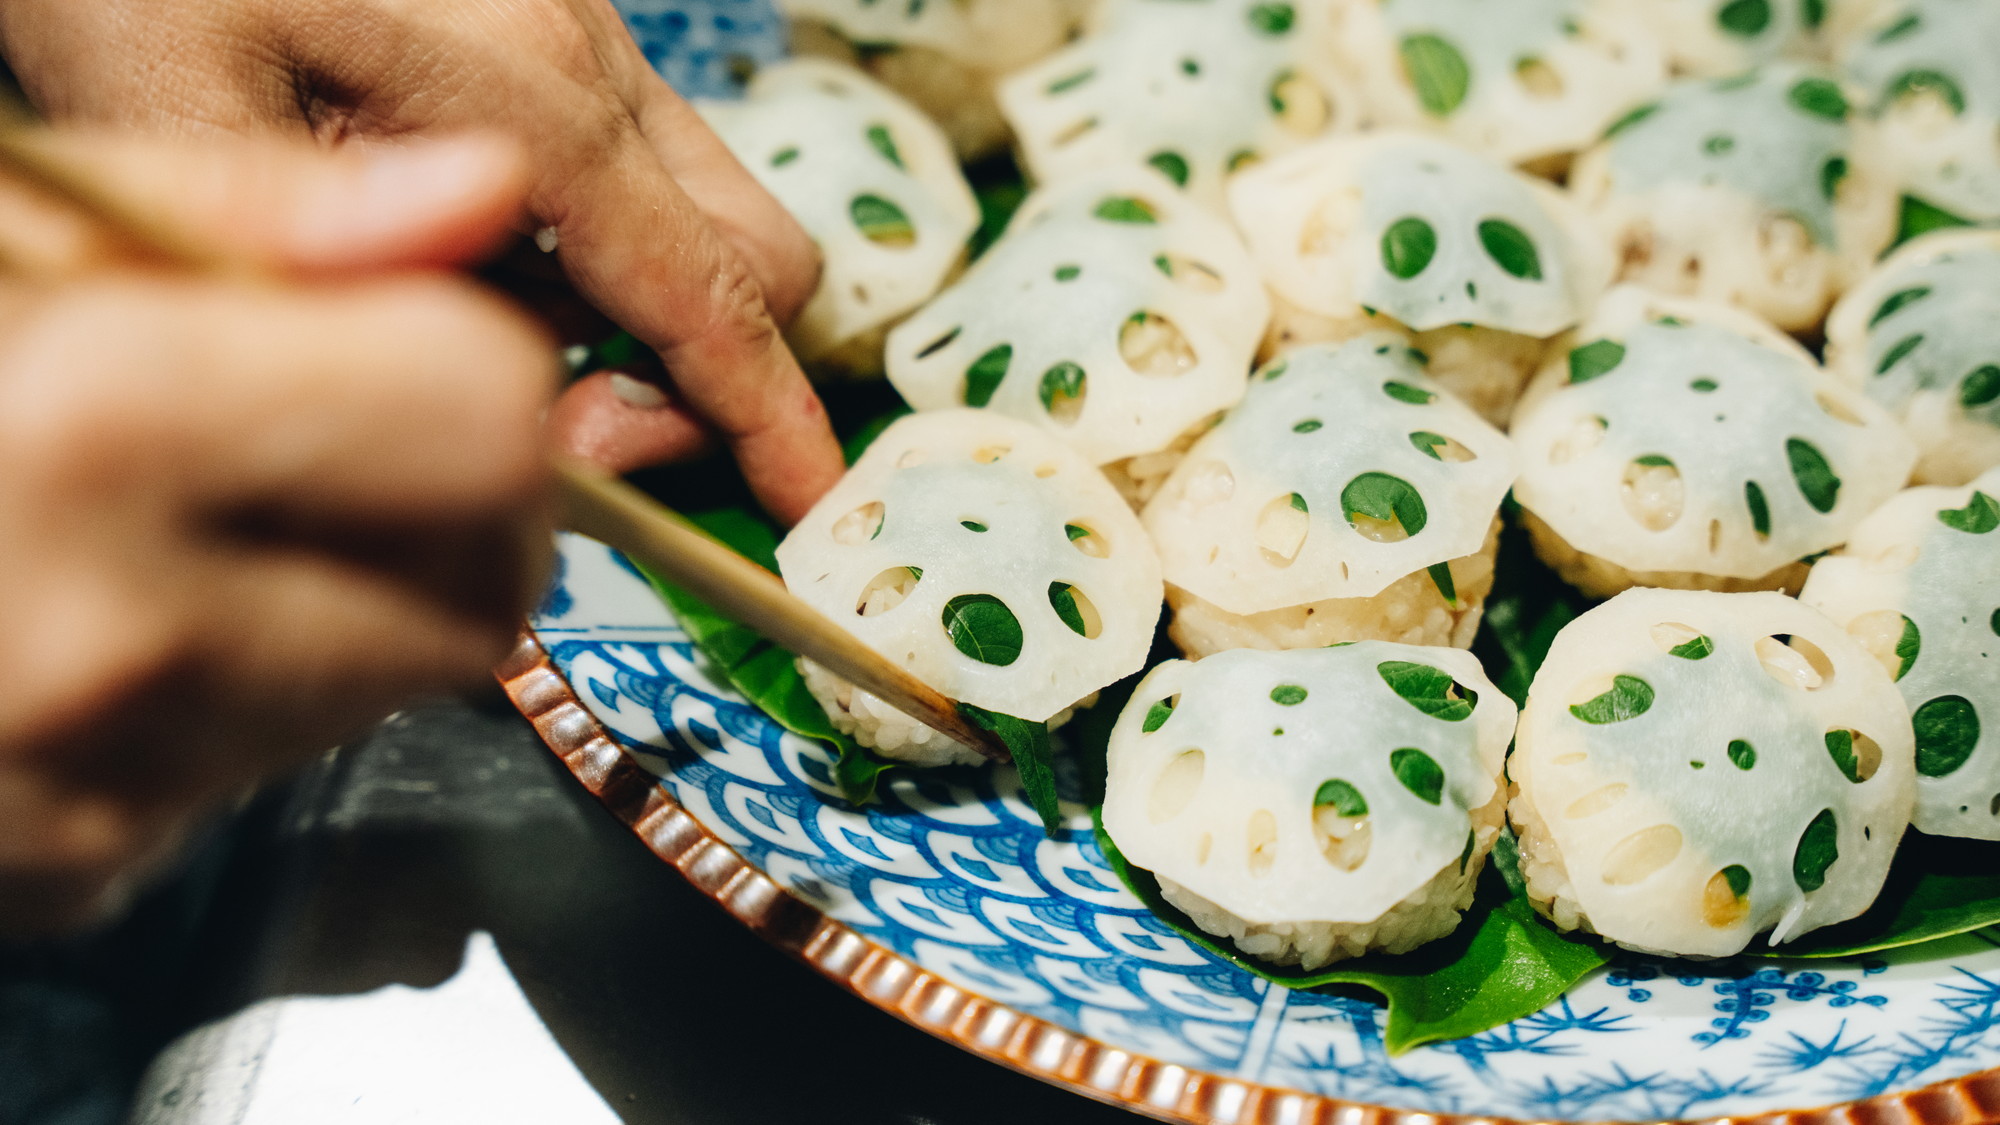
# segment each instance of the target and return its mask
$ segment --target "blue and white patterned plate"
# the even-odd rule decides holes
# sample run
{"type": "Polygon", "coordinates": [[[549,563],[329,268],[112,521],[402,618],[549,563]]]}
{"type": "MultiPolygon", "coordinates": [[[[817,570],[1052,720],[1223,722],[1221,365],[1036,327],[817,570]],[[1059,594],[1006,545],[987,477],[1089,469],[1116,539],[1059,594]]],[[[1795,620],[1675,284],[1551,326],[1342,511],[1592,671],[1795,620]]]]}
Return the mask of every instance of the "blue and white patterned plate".
{"type": "MultiPolygon", "coordinates": [[[[840,800],[824,749],[786,733],[721,683],[647,586],[617,554],[587,539],[564,537],[560,580],[532,624],[541,644],[591,713],[699,825],[794,895],[871,943],[968,991],[1111,1048],[1219,1078],[1418,1112],[1567,1120],[1638,1120],[1749,1115],[1879,1097],[2000,1067],[2000,930],[1932,944],[1913,952],[1842,961],[1696,964],[1630,957],[1591,977],[1549,1009],[1491,1032],[1390,1057],[1382,1047],[1382,1009],[1362,999],[1277,988],[1217,960],[1155,920],[1105,866],[1083,808],[1072,804],[1059,839],[1046,840],[1010,769],[989,768],[903,777],[886,787],[884,803],[861,810],[840,800]]],[[[1960,1097],[1960,1120],[2000,1109],[1960,1097]]]]}

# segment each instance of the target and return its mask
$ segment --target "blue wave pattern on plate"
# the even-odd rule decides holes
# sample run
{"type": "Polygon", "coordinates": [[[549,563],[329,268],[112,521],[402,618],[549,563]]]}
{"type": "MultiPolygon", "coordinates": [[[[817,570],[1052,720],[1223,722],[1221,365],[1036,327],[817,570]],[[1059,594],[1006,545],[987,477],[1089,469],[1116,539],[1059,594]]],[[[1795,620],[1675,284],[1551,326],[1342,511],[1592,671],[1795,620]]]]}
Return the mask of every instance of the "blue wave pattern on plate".
{"type": "Polygon", "coordinates": [[[1693,964],[1632,957],[1586,981],[1557,1005],[1506,1027],[1390,1059],[1382,1047],[1380,1005],[1354,996],[1286,991],[1239,972],[1179,938],[1118,886],[1090,837],[1085,811],[1073,805],[1061,839],[1045,841],[1010,769],[954,770],[907,776],[890,786],[884,804],[859,810],[839,800],[824,750],[788,734],[717,682],[685,635],[622,557],[588,540],[565,536],[561,579],[534,622],[539,636],[582,699],[693,816],[779,882],[867,937],[966,988],[1123,1049],[1252,1081],[1425,1111],[1578,1119],[1624,1119],[1745,1114],[1866,1097],[2000,1065],[2000,935],[1965,937],[1908,954],[1835,962],[1693,964]]]}
{"type": "Polygon", "coordinates": [[[721,98],[741,95],[746,78],[755,65],[784,58],[786,36],[783,22],[770,0],[613,0],[637,43],[654,68],[684,97],[721,98]]]}

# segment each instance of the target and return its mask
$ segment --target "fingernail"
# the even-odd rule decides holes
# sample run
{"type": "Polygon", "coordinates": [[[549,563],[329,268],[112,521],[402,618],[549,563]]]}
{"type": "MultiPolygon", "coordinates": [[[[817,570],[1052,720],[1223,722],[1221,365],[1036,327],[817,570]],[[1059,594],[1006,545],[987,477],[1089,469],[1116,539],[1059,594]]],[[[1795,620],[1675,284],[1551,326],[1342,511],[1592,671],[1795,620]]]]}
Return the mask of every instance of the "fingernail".
{"type": "Polygon", "coordinates": [[[543,253],[553,253],[558,249],[559,239],[557,228],[553,226],[545,226],[536,231],[534,237],[535,246],[543,253]]]}
{"type": "Polygon", "coordinates": [[[633,407],[645,409],[658,409],[667,405],[669,400],[665,393],[657,386],[614,371],[609,378],[611,390],[618,399],[633,407]]]}

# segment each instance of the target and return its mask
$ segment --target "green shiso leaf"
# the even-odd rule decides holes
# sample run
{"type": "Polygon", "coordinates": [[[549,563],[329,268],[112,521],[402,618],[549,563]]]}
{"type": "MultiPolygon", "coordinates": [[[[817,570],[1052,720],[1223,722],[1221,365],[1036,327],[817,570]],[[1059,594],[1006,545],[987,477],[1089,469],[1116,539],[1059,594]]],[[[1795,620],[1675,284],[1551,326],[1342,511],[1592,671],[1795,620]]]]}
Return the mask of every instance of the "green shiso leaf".
{"type": "Polygon", "coordinates": [[[1409,440],[1416,449],[1435,460],[1443,460],[1438,448],[1446,444],[1449,439],[1439,434],[1428,431],[1417,431],[1409,434],[1409,440]]]}
{"type": "Polygon", "coordinates": [[[1604,136],[1606,140],[1615,137],[1656,113],[1660,107],[1658,101],[1640,105],[1623,114],[1607,128],[1604,136]]]}
{"type": "Polygon", "coordinates": [[[1383,1045],[1394,1056],[1428,1043],[1475,1035],[1540,1011],[1607,960],[1596,943],[1558,933],[1539,918],[1504,870],[1514,862],[1511,836],[1503,834],[1478,885],[1477,898],[1453,934],[1404,955],[1372,954],[1308,974],[1258,963],[1201,930],[1164,899],[1152,874],[1127,862],[1098,820],[1097,843],[1113,873],[1160,919],[1192,943],[1239,969],[1285,988],[1308,989],[1331,985],[1360,986],[1381,995],[1388,1009],[1383,1045]]]}
{"type": "Polygon", "coordinates": [[[1908,305],[1929,295],[1933,290],[1928,286],[1916,286],[1897,291],[1886,298],[1872,315],[1868,323],[1868,327],[1871,331],[1882,321],[1908,305]]]}
{"type": "Polygon", "coordinates": [[[1586,382],[1601,376],[1616,368],[1626,355],[1626,346],[1614,340],[1602,339],[1572,350],[1568,359],[1570,383],[1574,384],[1586,382]]]}
{"type": "Polygon", "coordinates": [[[1179,186],[1185,187],[1189,178],[1190,170],[1186,159],[1179,154],[1171,151],[1161,151],[1148,158],[1147,163],[1179,186]]]}
{"type": "Polygon", "coordinates": [[[1436,231],[1425,221],[1416,217],[1405,217],[1391,224],[1385,231],[1381,240],[1381,257],[1384,268],[1394,277],[1408,281],[1424,271],[1434,257],[1437,247],[1436,231]]]}
{"type": "Polygon", "coordinates": [[[1272,701],[1284,706],[1295,706],[1305,701],[1308,696],[1307,689],[1299,685],[1291,684],[1282,684],[1272,689],[1269,695],[1272,701]]]}
{"type": "Polygon", "coordinates": [[[1836,504],[1841,482],[1822,453],[1810,443],[1798,438],[1789,438],[1786,443],[1787,455],[1795,481],[1810,505],[1821,513],[1830,512],[1836,504]]]}
{"type": "Polygon", "coordinates": [[[1082,397],[1087,380],[1086,373],[1080,365],[1070,361],[1062,361],[1053,365],[1043,373],[1038,388],[1038,396],[1045,410],[1053,412],[1060,403],[1082,397]]]}
{"type": "MultiPolygon", "coordinates": [[[[1391,380],[1383,384],[1384,393],[1396,400],[1415,405],[1425,405],[1435,400],[1435,394],[1422,388],[1398,381],[1391,380]]],[[[1275,377],[1267,374],[1267,378],[1275,377]]]]}
{"type": "Polygon", "coordinates": [[[1076,601],[1075,587],[1059,582],[1053,582],[1048,589],[1048,597],[1052,607],[1064,625],[1080,636],[1086,635],[1087,626],[1076,601]]]}
{"type": "Polygon", "coordinates": [[[1914,334],[1899,341],[1886,352],[1878,363],[1876,370],[1877,375],[1885,374],[1923,343],[1925,336],[1921,334],[1914,334]]]}
{"type": "Polygon", "coordinates": [[[1440,805],[1445,780],[1443,771],[1434,758],[1420,749],[1407,747],[1395,750],[1390,754],[1392,771],[1402,785],[1420,799],[1434,806],[1440,805]]]}
{"type": "Polygon", "coordinates": [[[995,666],[1009,666],[1019,659],[1024,642],[1024,634],[1018,618],[998,597],[988,594],[970,594],[955,596],[947,602],[942,613],[943,627],[957,649],[972,659],[995,666]]]}
{"type": "Polygon", "coordinates": [[[1448,722],[1463,721],[1473,713],[1475,701],[1470,692],[1460,687],[1449,674],[1431,665],[1405,661],[1386,661],[1378,664],[1378,673],[1397,695],[1427,715],[1448,722]],[[1455,689],[1467,697],[1456,697],[1451,694],[1455,689]]]}
{"type": "Polygon", "coordinates": [[[1839,858],[1836,817],[1831,809],[1823,809],[1809,824],[1801,836],[1795,850],[1793,869],[1795,883],[1802,891],[1810,893],[1824,886],[1826,872],[1839,858]]]}
{"type": "Polygon", "coordinates": [[[1752,885],[1752,876],[1748,869],[1742,865],[1732,864],[1721,871],[1732,893],[1736,898],[1741,899],[1747,896],[1752,885]]]}
{"type": "Polygon", "coordinates": [[[1835,199],[1840,185],[1847,177],[1850,165],[1846,157],[1837,155],[1827,159],[1821,167],[1820,185],[1823,196],[1830,201],[1835,199]]]}
{"type": "Polygon", "coordinates": [[[1905,616],[1903,629],[1893,651],[1899,662],[1894,679],[1900,681],[1909,671],[1917,659],[1921,649],[1921,634],[1914,621],[1905,616]]]}
{"type": "Polygon", "coordinates": [[[1142,722],[1142,732],[1150,733],[1161,728],[1174,712],[1176,704],[1173,698],[1158,700],[1152,704],[1142,722]]]}
{"type": "Polygon", "coordinates": [[[1532,239],[1516,225],[1500,219],[1487,219],[1480,222],[1477,229],[1482,246],[1490,257],[1508,274],[1523,280],[1542,280],[1543,274],[1538,253],[1532,239]]]}
{"type": "Polygon", "coordinates": [[[1114,197],[1104,198],[1094,210],[1095,216],[1106,221],[1139,224],[1153,224],[1157,222],[1157,217],[1153,208],[1144,201],[1133,197],[1114,197]]]}
{"type": "Polygon", "coordinates": [[[1963,407],[1970,409],[1981,407],[2000,399],[2000,366],[1988,365],[1980,366],[1968,374],[1960,385],[1960,402],[1963,407]]]}
{"type": "Polygon", "coordinates": [[[1941,510],[1937,514],[1938,520],[1949,528],[1971,534],[1985,534],[1993,531],[2000,523],[2000,507],[1991,496],[1975,490],[1965,508],[1941,510]]]}
{"type": "Polygon", "coordinates": [[[987,406],[1006,375],[1011,362],[1013,351],[1011,344],[999,344],[979,356],[967,369],[963,400],[968,407],[982,408],[987,406]]]}
{"type": "Polygon", "coordinates": [[[1769,537],[1771,525],[1768,505],[1760,485],[1753,481],[1745,482],[1745,501],[1751,517],[1754,532],[1760,537],[1769,537]]]}
{"type": "Polygon", "coordinates": [[[907,215],[899,205],[878,195],[864,194],[855,197],[850,204],[850,215],[856,227],[871,241],[889,243],[907,242],[915,237],[914,229],[907,215]]]}
{"type": "Polygon", "coordinates": [[[1884,105],[1912,96],[1928,93],[1936,94],[1949,106],[1955,116],[1963,114],[1966,107],[1965,97],[1957,82],[1944,73],[1930,69],[1916,69],[1901,74],[1889,84],[1882,99],[1884,105]]]}
{"type": "Polygon", "coordinates": [[[1930,777],[1948,776],[1964,765],[1976,747],[1980,732],[1979,718],[1972,704],[1961,696],[1947,695],[1931,699],[1918,707],[1913,714],[1916,745],[1916,767],[1919,774],[1930,777]]]}
{"type": "Polygon", "coordinates": [[[1727,749],[1727,754],[1730,760],[1737,768],[1747,771],[1754,768],[1757,758],[1756,750],[1747,740],[1737,739],[1730,742],[1727,749]]]}
{"type": "Polygon", "coordinates": [[[1933,230],[1974,225],[1970,221],[1947,210],[1906,194],[1901,199],[1898,234],[1895,245],[1899,246],[1904,242],[1933,230]]]}
{"type": "Polygon", "coordinates": [[[903,168],[904,164],[893,138],[886,126],[879,124],[869,126],[866,132],[868,142],[882,157],[898,168],[903,168]]]}
{"type": "Polygon", "coordinates": [[[1367,472],[1355,477],[1342,491],[1341,502],[1344,515],[1352,523],[1357,515],[1385,522],[1393,520],[1407,536],[1414,537],[1427,526],[1427,508],[1421,496],[1414,487],[1400,478],[1378,472],[1367,472]]]}
{"type": "Polygon", "coordinates": [[[1329,779],[1317,789],[1314,799],[1314,807],[1332,807],[1337,815],[1345,817],[1359,817],[1367,815],[1369,807],[1364,797],[1354,785],[1342,779],[1329,779]]]}
{"type": "Polygon", "coordinates": [[[1882,890],[1869,910],[1856,919],[1804,934],[1799,940],[1756,952],[1763,956],[1819,958],[1859,956],[1967,933],[2000,923],[2000,844],[1956,838],[1939,838],[1910,830],[1900,844],[1882,890]]]}
{"type": "Polygon", "coordinates": [[[1824,737],[1825,746],[1836,766],[1851,783],[1861,782],[1860,765],[1854,749],[1853,731],[1842,729],[1827,732],[1824,737]]]}
{"type": "Polygon", "coordinates": [[[1470,70],[1464,56],[1450,43],[1437,35],[1421,34],[1402,38],[1399,51],[1423,109],[1432,115],[1440,117],[1448,116],[1462,104],[1469,90],[1470,70]]]}
{"type": "Polygon", "coordinates": [[[1054,839],[1063,825],[1053,768],[1051,741],[1046,723],[1028,721],[961,703],[959,710],[973,724],[996,735],[1007,747],[1021,779],[1024,794],[1042,822],[1046,835],[1054,839]]]}
{"type": "Polygon", "coordinates": [[[1656,695],[1647,682],[1637,677],[1622,674],[1614,676],[1612,687],[1590,700],[1568,707],[1572,715],[1584,722],[1596,725],[1605,725],[1637,718],[1650,710],[1656,695]]]}
{"type": "Polygon", "coordinates": [[[1459,603],[1455,587],[1455,581],[1451,573],[1448,563],[1442,562],[1427,566],[1426,571],[1443,600],[1452,608],[1458,608],[1459,603]]]}
{"type": "Polygon", "coordinates": [[[1804,27],[1809,30],[1817,29],[1824,21],[1826,14],[1826,0],[1801,0],[1801,21],[1804,27]]]}
{"type": "Polygon", "coordinates": [[[1701,660],[1712,654],[1714,649],[1711,639],[1705,635],[1698,635],[1692,639],[1669,649],[1669,655],[1691,660],[1701,660]]]}
{"type": "Polygon", "coordinates": [[[1772,16],[1770,0],[1729,0],[1717,13],[1717,23],[1725,31],[1738,37],[1749,38],[1760,34],[1769,26],[1772,16]]]}
{"type": "Polygon", "coordinates": [[[1264,34],[1281,35],[1290,31],[1294,23],[1296,13],[1291,3],[1261,3],[1253,6],[1248,13],[1249,20],[1253,27],[1264,34]]]}
{"type": "Polygon", "coordinates": [[[1792,105],[1808,114],[1836,121],[1845,120],[1849,108],[1847,100],[1836,83],[1825,78],[1805,78],[1793,85],[1787,95],[1792,105]]]}

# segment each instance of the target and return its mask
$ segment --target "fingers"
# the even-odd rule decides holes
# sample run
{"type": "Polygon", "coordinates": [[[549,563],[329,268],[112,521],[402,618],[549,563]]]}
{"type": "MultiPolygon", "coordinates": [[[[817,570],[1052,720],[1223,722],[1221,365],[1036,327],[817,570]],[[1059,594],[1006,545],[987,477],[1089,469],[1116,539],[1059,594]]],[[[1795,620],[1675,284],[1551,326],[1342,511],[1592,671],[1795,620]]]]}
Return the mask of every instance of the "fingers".
{"type": "Polygon", "coordinates": [[[621,474],[649,466],[695,458],[711,449],[715,438],[674,394],[650,381],[625,372],[601,371],[586,377],[565,390],[548,416],[548,427],[562,450],[621,474]]]}
{"type": "MultiPolygon", "coordinates": [[[[687,406],[709,424],[735,455],[754,493],[777,519],[795,523],[839,476],[843,463],[822,406],[783,341],[749,262],[722,238],[644,143],[634,136],[591,167],[548,189],[535,203],[536,212],[558,227],[562,260],[582,292],[659,354],[687,406]]],[[[582,397],[560,440],[572,444],[582,432],[607,448],[634,449],[666,444],[686,423],[673,412],[617,410],[603,398],[582,397]]]]}
{"type": "MultiPolygon", "coordinates": [[[[241,257],[279,270],[336,277],[386,269],[444,267],[476,260],[492,253],[521,221],[527,180],[519,146],[494,135],[472,134],[394,146],[378,145],[325,152],[302,142],[217,138],[199,147],[106,134],[55,133],[41,138],[42,145],[106,185],[126,207],[226,258],[241,257]]],[[[77,225],[59,208],[41,219],[58,230],[77,225]]]]}
{"type": "Polygon", "coordinates": [[[763,291],[768,307],[780,324],[789,324],[804,307],[819,283],[821,261],[817,247],[789,212],[753,178],[688,103],[648,70],[636,111],[641,131],[665,168],[692,201],[749,264],[763,291]]]}

